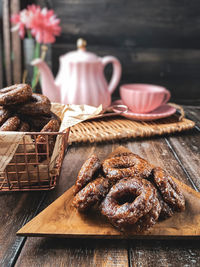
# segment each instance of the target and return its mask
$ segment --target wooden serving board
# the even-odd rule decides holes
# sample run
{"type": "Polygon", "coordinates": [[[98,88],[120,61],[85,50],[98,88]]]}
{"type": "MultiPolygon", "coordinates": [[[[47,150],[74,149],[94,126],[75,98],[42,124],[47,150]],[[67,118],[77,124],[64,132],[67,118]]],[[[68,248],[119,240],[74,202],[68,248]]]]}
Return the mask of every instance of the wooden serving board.
{"type": "MultiPolygon", "coordinates": [[[[71,204],[73,199],[73,186],[60,197],[34,218],[24,226],[17,232],[17,235],[24,236],[45,236],[66,237],[70,238],[74,237],[79,238],[83,237],[98,238],[163,238],[167,239],[172,238],[200,238],[200,194],[178,180],[174,178],[176,182],[181,188],[186,200],[186,208],[184,212],[176,213],[170,218],[156,224],[149,230],[143,233],[138,233],[132,232],[125,235],[117,230],[106,221],[106,219],[99,214],[94,213],[84,214],[79,213],[71,204]]],[[[127,151],[127,149],[121,147],[114,152],[114,154],[120,151],[127,151]]]]}

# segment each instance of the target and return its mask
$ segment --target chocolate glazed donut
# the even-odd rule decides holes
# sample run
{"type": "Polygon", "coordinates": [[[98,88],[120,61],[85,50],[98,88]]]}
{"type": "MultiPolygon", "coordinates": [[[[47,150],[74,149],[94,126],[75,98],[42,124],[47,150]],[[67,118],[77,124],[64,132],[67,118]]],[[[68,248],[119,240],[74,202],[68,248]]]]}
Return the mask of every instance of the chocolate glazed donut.
{"type": "Polygon", "coordinates": [[[160,203],[161,209],[160,215],[159,218],[161,220],[168,219],[166,218],[172,217],[172,216],[174,213],[172,209],[163,199],[160,193],[157,190],[157,196],[160,203]]]}
{"type": "Polygon", "coordinates": [[[102,164],[104,173],[105,173],[106,177],[112,180],[116,181],[126,177],[130,177],[141,176],[141,178],[147,178],[150,174],[152,170],[153,167],[145,160],[140,157],[139,156],[132,153],[133,154],[119,156],[110,158],[105,160],[102,164]]]}
{"type": "Polygon", "coordinates": [[[3,107],[0,107],[0,126],[11,116],[11,112],[3,107]]]}
{"type": "Polygon", "coordinates": [[[88,158],[81,168],[78,174],[77,179],[75,185],[74,194],[78,193],[85,185],[93,179],[93,176],[98,169],[100,169],[101,165],[101,163],[99,159],[96,155],[92,155],[92,156],[88,158]]]}
{"type": "Polygon", "coordinates": [[[2,123],[4,124],[0,127],[0,131],[16,131],[18,128],[20,124],[20,119],[16,116],[12,116],[14,117],[11,117],[4,122],[6,123],[2,123]]]}
{"type": "Polygon", "coordinates": [[[177,185],[174,181],[171,176],[167,175],[167,174],[162,168],[158,167],[157,167],[153,169],[152,181],[160,193],[162,198],[170,207],[174,211],[181,211],[185,210],[185,199],[182,193],[177,185]]]}
{"type": "Polygon", "coordinates": [[[153,226],[157,221],[160,216],[161,209],[160,202],[157,198],[156,198],[152,209],[145,215],[139,219],[135,225],[134,225],[132,230],[136,231],[137,232],[141,232],[146,230],[153,226]]]}
{"type": "MultiPolygon", "coordinates": [[[[154,211],[155,205],[159,205],[158,213],[160,209],[160,205],[158,200],[156,196],[156,191],[153,187],[149,181],[142,179],[131,178],[125,178],[119,181],[112,187],[107,195],[101,204],[101,213],[108,218],[111,223],[120,230],[123,231],[130,228],[146,215],[148,214],[147,218],[143,220],[146,221],[148,226],[151,224],[149,216],[150,216],[149,212],[154,211]]],[[[153,214],[155,219],[158,217],[153,214]]]]}
{"type": "Polygon", "coordinates": [[[103,177],[100,177],[87,184],[83,189],[78,192],[74,198],[73,202],[73,206],[75,206],[79,211],[83,212],[89,209],[97,204],[98,207],[99,202],[105,197],[108,192],[110,188],[110,185],[109,180],[103,177]]]}
{"type": "Polygon", "coordinates": [[[30,128],[29,124],[23,121],[21,121],[21,122],[18,129],[16,129],[20,132],[27,132],[31,129],[30,128]]]}
{"type": "Polygon", "coordinates": [[[44,126],[48,124],[50,120],[54,119],[57,120],[61,125],[61,121],[60,119],[55,113],[51,112],[49,114],[37,116],[38,115],[33,116],[27,115],[21,115],[20,117],[31,125],[32,130],[35,131],[40,131],[42,130],[44,126]]]}
{"type": "Polygon", "coordinates": [[[27,84],[16,84],[9,87],[4,88],[0,90],[0,105],[5,106],[7,106],[21,103],[25,102],[30,98],[32,94],[32,90],[30,86],[27,84]]]}
{"type": "Polygon", "coordinates": [[[30,101],[22,105],[19,105],[17,108],[17,112],[21,114],[30,115],[32,116],[37,115],[49,114],[50,113],[51,103],[49,99],[45,96],[40,94],[33,93],[30,99],[30,101]]]}
{"type": "MultiPolygon", "coordinates": [[[[60,120],[55,119],[51,119],[43,128],[41,131],[42,132],[58,132],[60,127],[60,120]]],[[[41,153],[47,153],[47,142],[46,135],[38,135],[37,139],[36,137],[36,142],[38,146],[38,152],[41,153]],[[45,144],[42,144],[43,143],[45,144]]],[[[56,136],[49,136],[48,144],[49,146],[49,154],[52,154],[54,146],[56,136]]]]}

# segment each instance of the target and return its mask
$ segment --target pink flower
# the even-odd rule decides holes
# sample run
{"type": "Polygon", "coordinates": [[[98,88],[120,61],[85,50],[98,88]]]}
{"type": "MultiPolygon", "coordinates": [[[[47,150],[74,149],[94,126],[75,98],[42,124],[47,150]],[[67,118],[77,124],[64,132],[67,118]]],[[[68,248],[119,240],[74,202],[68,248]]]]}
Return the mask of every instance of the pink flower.
{"type": "Polygon", "coordinates": [[[21,23],[23,23],[25,27],[25,28],[29,29],[30,28],[30,24],[32,19],[34,15],[34,12],[30,9],[31,10],[27,9],[25,9],[20,12],[20,17],[21,23]]]}
{"type": "Polygon", "coordinates": [[[39,6],[37,6],[34,4],[30,5],[28,5],[27,8],[28,11],[33,13],[34,14],[36,12],[41,11],[41,7],[39,6]]]}
{"type": "Polygon", "coordinates": [[[20,37],[23,39],[25,35],[25,24],[21,21],[20,16],[20,14],[15,14],[11,16],[11,21],[13,24],[17,24],[13,27],[12,27],[11,31],[17,31],[18,29],[20,37]]]}
{"type": "Polygon", "coordinates": [[[29,29],[30,27],[30,23],[34,14],[34,7],[31,7],[36,5],[33,5],[29,7],[31,8],[25,9],[23,9],[19,14],[15,14],[11,16],[11,22],[16,25],[13,27],[12,27],[11,31],[14,31],[19,30],[19,34],[22,39],[24,38],[25,34],[25,29],[29,29]]]}
{"type": "Polygon", "coordinates": [[[60,21],[55,15],[53,10],[48,10],[45,8],[41,9],[40,6],[33,5],[28,5],[27,9],[22,10],[19,14],[16,14],[11,17],[11,22],[16,25],[12,28],[12,32],[13,31],[19,30],[20,37],[23,39],[25,35],[25,29],[27,29],[31,30],[31,33],[33,37],[35,37],[36,41],[40,43],[54,43],[55,41],[55,36],[56,36],[60,35],[61,29],[59,25],[60,21]]]}
{"type": "Polygon", "coordinates": [[[60,35],[61,29],[59,25],[60,21],[55,15],[53,10],[48,10],[45,8],[41,9],[43,10],[36,10],[33,17],[32,17],[30,25],[31,33],[35,38],[37,42],[46,44],[47,43],[54,43],[55,41],[55,36],[56,36],[60,35]]]}

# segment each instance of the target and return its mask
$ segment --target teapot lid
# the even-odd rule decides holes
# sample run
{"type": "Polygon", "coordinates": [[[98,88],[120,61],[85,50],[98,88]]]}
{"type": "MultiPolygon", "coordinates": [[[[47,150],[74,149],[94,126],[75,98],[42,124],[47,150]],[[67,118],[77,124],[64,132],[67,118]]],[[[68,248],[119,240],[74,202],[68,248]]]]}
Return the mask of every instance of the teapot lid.
{"type": "Polygon", "coordinates": [[[84,39],[80,38],[77,41],[77,49],[76,51],[72,51],[68,53],[63,56],[62,55],[62,59],[72,62],[76,63],[79,62],[97,62],[98,60],[98,56],[93,53],[86,51],[86,47],[87,43],[84,39]]]}

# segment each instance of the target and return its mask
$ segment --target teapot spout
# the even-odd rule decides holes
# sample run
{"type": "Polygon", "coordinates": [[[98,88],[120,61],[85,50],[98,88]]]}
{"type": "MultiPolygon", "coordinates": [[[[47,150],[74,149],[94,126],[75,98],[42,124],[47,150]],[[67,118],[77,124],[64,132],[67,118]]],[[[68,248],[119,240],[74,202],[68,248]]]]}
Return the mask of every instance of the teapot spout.
{"type": "Polygon", "coordinates": [[[35,59],[31,62],[31,65],[36,66],[37,66],[40,72],[41,77],[41,81],[42,93],[47,96],[50,100],[52,102],[60,102],[60,89],[55,83],[53,75],[47,64],[41,59],[39,58],[35,59]]]}

